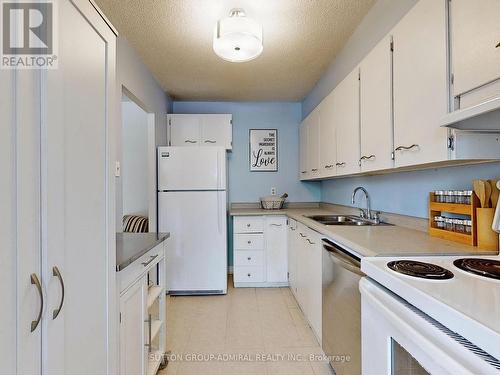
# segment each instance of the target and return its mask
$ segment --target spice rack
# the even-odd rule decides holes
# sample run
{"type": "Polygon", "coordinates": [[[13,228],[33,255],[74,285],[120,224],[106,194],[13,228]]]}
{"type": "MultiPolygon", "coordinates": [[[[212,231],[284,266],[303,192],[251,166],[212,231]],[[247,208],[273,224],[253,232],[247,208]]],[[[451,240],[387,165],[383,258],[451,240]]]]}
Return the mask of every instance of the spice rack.
{"type": "Polygon", "coordinates": [[[436,197],[433,191],[429,196],[429,234],[432,236],[469,245],[473,246],[477,246],[477,228],[476,209],[479,204],[479,200],[475,193],[471,194],[470,204],[458,203],[454,203],[436,202],[436,197]],[[434,220],[434,216],[441,216],[441,213],[445,213],[465,215],[469,216],[471,221],[471,234],[457,232],[439,228],[434,220]]]}

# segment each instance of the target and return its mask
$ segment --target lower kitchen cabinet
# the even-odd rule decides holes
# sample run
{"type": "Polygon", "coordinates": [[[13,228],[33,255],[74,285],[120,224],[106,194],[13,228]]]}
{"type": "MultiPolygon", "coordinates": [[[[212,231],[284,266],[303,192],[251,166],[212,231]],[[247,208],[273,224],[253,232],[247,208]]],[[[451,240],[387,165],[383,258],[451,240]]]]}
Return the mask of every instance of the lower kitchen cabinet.
{"type": "Polygon", "coordinates": [[[321,275],[322,265],[322,259],[321,236],[316,232],[299,223],[297,226],[295,238],[295,250],[294,254],[297,258],[293,261],[296,265],[296,290],[295,292],[296,298],[305,316],[319,341],[321,342],[322,326],[322,279],[321,275]]]}
{"type": "Polygon", "coordinates": [[[118,284],[120,289],[119,304],[119,359],[120,375],[155,375],[163,360],[166,349],[166,328],[165,321],[166,315],[165,286],[166,282],[165,273],[165,248],[168,244],[168,240],[156,246],[124,269],[118,273],[118,284]]]}
{"type": "Polygon", "coordinates": [[[233,278],[235,287],[257,287],[288,286],[287,223],[287,217],[270,215],[268,216],[248,216],[234,217],[233,236],[234,255],[233,278]]]}

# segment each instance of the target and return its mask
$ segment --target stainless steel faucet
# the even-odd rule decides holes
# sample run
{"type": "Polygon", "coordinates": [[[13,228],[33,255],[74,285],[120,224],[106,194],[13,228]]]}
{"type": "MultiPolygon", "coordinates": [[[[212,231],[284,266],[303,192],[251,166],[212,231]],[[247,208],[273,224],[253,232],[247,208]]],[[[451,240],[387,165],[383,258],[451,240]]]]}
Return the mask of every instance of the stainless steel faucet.
{"type": "Polygon", "coordinates": [[[356,193],[360,190],[365,194],[367,205],[366,219],[378,221],[378,215],[372,215],[370,200],[369,194],[368,193],[366,189],[360,186],[354,189],[352,196],[352,204],[355,204],[355,199],[356,193]]]}

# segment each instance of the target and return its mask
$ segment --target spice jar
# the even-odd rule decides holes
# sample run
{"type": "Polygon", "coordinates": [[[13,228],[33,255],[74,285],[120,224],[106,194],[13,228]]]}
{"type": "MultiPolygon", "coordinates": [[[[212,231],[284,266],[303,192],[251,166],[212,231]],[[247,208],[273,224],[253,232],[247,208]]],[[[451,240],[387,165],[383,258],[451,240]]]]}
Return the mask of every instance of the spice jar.
{"type": "Polygon", "coordinates": [[[445,218],[445,229],[449,231],[453,231],[454,230],[454,226],[453,219],[445,218]]]}
{"type": "Polygon", "coordinates": [[[470,205],[472,201],[472,191],[468,190],[464,190],[466,191],[463,191],[464,195],[464,204],[468,204],[470,205]]]}
{"type": "Polygon", "coordinates": [[[445,225],[444,218],[440,216],[435,216],[434,219],[435,224],[438,229],[445,229],[445,225]]]}
{"type": "Polygon", "coordinates": [[[455,198],[455,203],[462,204],[466,203],[465,202],[465,196],[463,191],[460,191],[458,190],[454,192],[455,198]]]}
{"type": "Polygon", "coordinates": [[[465,220],[465,233],[469,235],[473,234],[472,233],[472,221],[470,220],[465,220]]]}
{"type": "Polygon", "coordinates": [[[440,203],[442,202],[443,191],[436,190],[435,192],[434,190],[434,201],[440,203]]]}
{"type": "Polygon", "coordinates": [[[455,203],[454,191],[450,190],[449,190],[445,192],[445,202],[448,203],[455,203]]]}
{"type": "Polygon", "coordinates": [[[454,225],[455,223],[455,228],[454,228],[456,232],[461,233],[465,233],[465,227],[464,223],[466,220],[459,219],[455,219],[454,225]]]}

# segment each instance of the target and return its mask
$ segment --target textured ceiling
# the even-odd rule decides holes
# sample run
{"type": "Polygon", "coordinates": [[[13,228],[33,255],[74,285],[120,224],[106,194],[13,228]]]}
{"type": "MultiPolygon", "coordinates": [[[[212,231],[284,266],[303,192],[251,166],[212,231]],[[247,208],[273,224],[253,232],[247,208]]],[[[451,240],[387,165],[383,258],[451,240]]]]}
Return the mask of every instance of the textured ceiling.
{"type": "Polygon", "coordinates": [[[376,0],[141,0],[95,0],[117,29],[133,46],[165,90],[177,100],[299,101],[310,91],[376,0]],[[252,61],[244,63],[232,63],[224,61],[217,57],[212,49],[213,28],[217,20],[226,16],[235,7],[243,7],[248,15],[263,25],[264,50],[261,56],[252,61]]]}

